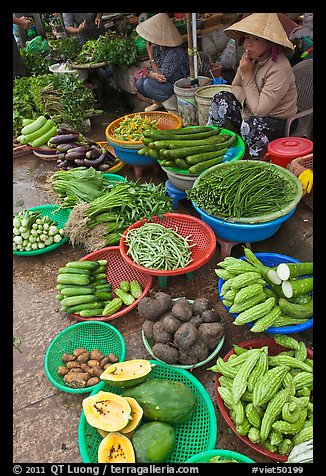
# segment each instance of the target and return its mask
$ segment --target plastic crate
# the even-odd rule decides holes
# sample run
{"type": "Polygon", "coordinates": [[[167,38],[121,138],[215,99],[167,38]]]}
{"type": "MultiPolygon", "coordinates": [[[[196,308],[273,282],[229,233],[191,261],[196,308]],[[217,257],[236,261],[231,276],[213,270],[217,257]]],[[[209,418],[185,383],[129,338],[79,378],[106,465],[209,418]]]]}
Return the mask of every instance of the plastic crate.
{"type": "MultiPolygon", "coordinates": [[[[189,371],[172,367],[155,360],[150,360],[150,364],[155,364],[152,369],[149,379],[156,379],[160,378],[180,382],[186,385],[194,394],[197,399],[197,405],[194,413],[190,419],[186,422],[175,426],[176,438],[175,448],[167,463],[183,463],[190,457],[198,453],[209,450],[214,449],[216,442],[218,430],[215,411],[213,403],[209,395],[204,387],[198,379],[192,375],[189,371]]],[[[98,447],[102,439],[97,429],[87,423],[84,412],[82,412],[79,425],[78,436],[79,448],[83,463],[97,463],[98,447]]],[[[123,389],[119,389],[102,382],[96,386],[91,395],[94,395],[100,391],[107,391],[119,394],[123,393],[123,389]]]]}
{"type": "MultiPolygon", "coordinates": [[[[313,170],[313,154],[308,154],[308,155],[294,159],[291,161],[289,169],[292,173],[298,177],[301,173],[308,169],[313,170]]],[[[312,210],[313,210],[313,190],[311,190],[311,192],[306,194],[302,197],[301,201],[312,210]]]]}

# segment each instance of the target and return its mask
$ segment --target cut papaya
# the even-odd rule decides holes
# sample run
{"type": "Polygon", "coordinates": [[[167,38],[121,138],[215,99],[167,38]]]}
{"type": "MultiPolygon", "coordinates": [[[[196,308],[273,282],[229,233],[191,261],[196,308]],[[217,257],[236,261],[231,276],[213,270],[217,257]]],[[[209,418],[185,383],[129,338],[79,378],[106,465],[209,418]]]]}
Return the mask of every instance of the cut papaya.
{"type": "Polygon", "coordinates": [[[127,426],[120,430],[122,434],[126,434],[131,432],[135,430],[139,425],[141,421],[143,416],[143,412],[142,408],[134,398],[130,397],[124,397],[128,402],[131,408],[131,420],[127,425],[127,426]]]}
{"type": "Polygon", "coordinates": [[[135,463],[135,455],[132,443],[127,437],[118,432],[109,432],[103,439],[100,443],[98,449],[98,463],[135,463]]]}
{"type": "Polygon", "coordinates": [[[152,364],[148,360],[138,359],[134,359],[127,361],[121,362],[110,365],[100,376],[101,380],[104,380],[107,384],[117,388],[125,388],[132,387],[141,383],[146,379],[147,379],[152,369],[152,364]]]}
{"type": "Polygon", "coordinates": [[[131,416],[131,407],[126,399],[113,393],[101,391],[96,394],[88,397],[83,400],[82,404],[86,420],[93,427],[110,432],[118,431],[125,427],[129,423],[131,416]]]}

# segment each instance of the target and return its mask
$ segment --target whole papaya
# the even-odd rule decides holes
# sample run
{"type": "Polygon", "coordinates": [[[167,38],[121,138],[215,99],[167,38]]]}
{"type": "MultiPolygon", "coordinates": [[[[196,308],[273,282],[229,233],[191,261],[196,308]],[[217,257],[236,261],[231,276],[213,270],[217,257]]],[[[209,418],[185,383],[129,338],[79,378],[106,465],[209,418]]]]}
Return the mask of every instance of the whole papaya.
{"type": "Polygon", "coordinates": [[[172,453],[175,447],[175,442],[176,440],[174,428],[169,424],[164,422],[155,421],[144,424],[136,430],[131,440],[135,453],[137,463],[162,463],[166,461],[172,453]]]}

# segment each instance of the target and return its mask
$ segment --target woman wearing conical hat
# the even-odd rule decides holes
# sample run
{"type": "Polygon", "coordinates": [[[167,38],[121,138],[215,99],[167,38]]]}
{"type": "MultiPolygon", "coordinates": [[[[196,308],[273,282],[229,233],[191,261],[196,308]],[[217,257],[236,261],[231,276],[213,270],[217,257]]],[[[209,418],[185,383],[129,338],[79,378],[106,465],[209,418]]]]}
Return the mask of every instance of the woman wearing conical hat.
{"type": "Polygon", "coordinates": [[[151,99],[155,102],[144,110],[146,111],[155,110],[160,108],[163,102],[171,97],[174,93],[174,85],[175,81],[189,76],[189,62],[187,52],[182,46],[183,41],[180,34],[170,18],[166,13],[158,13],[138,25],[136,28],[137,33],[148,42],[146,46],[150,62],[150,70],[148,76],[137,80],[135,84],[137,91],[144,96],[151,99]]]}
{"type": "Polygon", "coordinates": [[[248,147],[250,158],[261,158],[266,151],[270,141],[284,136],[286,119],[297,112],[297,93],[293,71],[286,54],[294,49],[276,13],[253,13],[234,24],[224,30],[227,35],[237,41],[239,45],[243,45],[245,51],[240,61],[236,74],[232,83],[232,92],[219,92],[214,95],[209,113],[208,124],[221,126],[225,126],[228,120],[238,130],[248,147]]]}

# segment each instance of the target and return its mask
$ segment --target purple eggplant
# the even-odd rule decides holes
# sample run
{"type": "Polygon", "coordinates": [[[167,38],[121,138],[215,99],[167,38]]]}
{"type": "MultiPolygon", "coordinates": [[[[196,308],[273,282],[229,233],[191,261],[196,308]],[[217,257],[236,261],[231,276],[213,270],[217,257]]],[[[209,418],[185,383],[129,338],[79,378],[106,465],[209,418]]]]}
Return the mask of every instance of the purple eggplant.
{"type": "Polygon", "coordinates": [[[91,166],[95,168],[101,164],[102,164],[106,157],[106,151],[105,151],[96,159],[92,160],[87,158],[85,158],[85,165],[91,166]]]}
{"type": "Polygon", "coordinates": [[[55,145],[72,142],[77,141],[82,139],[82,135],[80,133],[76,133],[74,134],[67,134],[57,135],[51,138],[49,141],[50,144],[55,144],[55,145]]]}
{"type": "Polygon", "coordinates": [[[66,152],[70,149],[79,147],[81,146],[77,143],[72,142],[70,143],[66,143],[58,144],[56,147],[57,152],[66,152]]]}
{"type": "Polygon", "coordinates": [[[79,159],[76,158],[74,161],[77,166],[84,166],[85,164],[85,163],[83,158],[79,159]]]}
{"type": "Polygon", "coordinates": [[[101,150],[98,148],[92,147],[91,149],[86,152],[86,158],[89,159],[93,160],[99,158],[101,155],[101,150]]]}
{"type": "Polygon", "coordinates": [[[102,171],[108,170],[112,166],[106,163],[104,163],[100,164],[98,167],[97,165],[97,170],[102,171]]]}
{"type": "Polygon", "coordinates": [[[73,150],[70,152],[65,154],[65,160],[69,161],[70,162],[75,160],[76,159],[85,159],[85,151],[75,152],[75,150],[73,150]]]}
{"type": "Polygon", "coordinates": [[[71,129],[65,128],[66,127],[62,127],[57,129],[57,135],[74,134],[79,134],[79,131],[71,129]]]}
{"type": "Polygon", "coordinates": [[[78,146],[80,147],[72,148],[68,149],[67,152],[68,154],[74,152],[72,153],[78,154],[83,153],[85,155],[88,150],[89,150],[88,147],[84,146],[78,146]]]}

